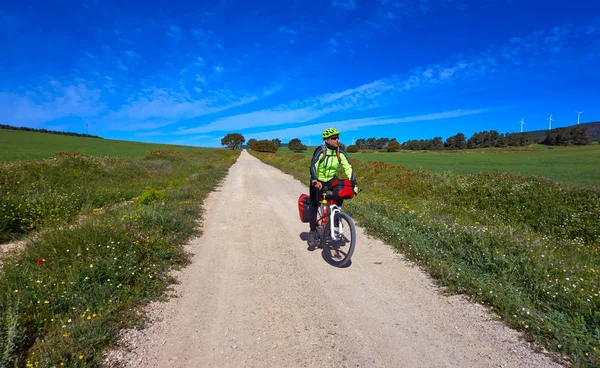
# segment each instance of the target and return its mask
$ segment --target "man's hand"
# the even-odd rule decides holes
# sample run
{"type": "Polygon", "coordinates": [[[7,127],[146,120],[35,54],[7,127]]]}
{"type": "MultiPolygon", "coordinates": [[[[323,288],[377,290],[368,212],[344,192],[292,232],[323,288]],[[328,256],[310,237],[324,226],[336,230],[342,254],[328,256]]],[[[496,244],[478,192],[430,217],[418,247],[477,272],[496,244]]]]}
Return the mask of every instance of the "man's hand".
{"type": "Polygon", "coordinates": [[[315,187],[320,190],[322,189],[323,185],[320,181],[316,181],[314,184],[315,187]]]}
{"type": "Polygon", "coordinates": [[[354,192],[356,196],[360,191],[360,190],[356,184],[354,187],[354,192]]]}

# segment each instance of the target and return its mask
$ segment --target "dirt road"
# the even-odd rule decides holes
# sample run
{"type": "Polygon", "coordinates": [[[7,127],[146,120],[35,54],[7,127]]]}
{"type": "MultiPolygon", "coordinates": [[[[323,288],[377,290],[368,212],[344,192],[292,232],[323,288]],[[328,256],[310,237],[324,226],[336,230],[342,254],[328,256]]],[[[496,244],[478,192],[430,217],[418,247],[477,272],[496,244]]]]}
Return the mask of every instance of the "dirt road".
{"type": "Polygon", "coordinates": [[[148,308],[155,321],[144,331],[128,331],[126,339],[134,347],[130,352],[115,351],[108,357],[114,366],[119,362],[131,367],[560,367],[545,356],[532,352],[516,333],[493,319],[481,306],[467,302],[462,297],[443,297],[425,274],[405,261],[387,245],[368,237],[358,227],[357,244],[352,265],[345,269],[331,267],[322,258],[320,250],[308,251],[305,239],[308,225],[300,223],[297,212],[297,197],[308,189],[290,176],[262,163],[244,151],[231,169],[222,186],[207,199],[203,236],[192,241],[188,248],[193,254],[193,264],[177,274],[181,283],[175,286],[178,296],[167,303],[154,303],[148,308]]]}

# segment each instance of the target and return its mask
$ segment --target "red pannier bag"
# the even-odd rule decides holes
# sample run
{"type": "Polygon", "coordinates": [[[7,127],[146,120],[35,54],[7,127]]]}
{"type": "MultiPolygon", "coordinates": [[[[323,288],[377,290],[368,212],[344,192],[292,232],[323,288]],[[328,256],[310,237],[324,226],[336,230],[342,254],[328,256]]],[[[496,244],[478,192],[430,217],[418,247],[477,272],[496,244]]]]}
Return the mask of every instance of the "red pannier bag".
{"type": "Polygon", "coordinates": [[[338,199],[350,199],[354,197],[354,189],[351,180],[345,179],[341,180],[334,180],[331,184],[332,188],[333,196],[338,199]]]}
{"type": "Polygon", "coordinates": [[[310,211],[311,205],[310,200],[310,196],[306,194],[301,194],[298,200],[298,205],[299,215],[301,222],[306,223],[310,222],[310,211]]]}

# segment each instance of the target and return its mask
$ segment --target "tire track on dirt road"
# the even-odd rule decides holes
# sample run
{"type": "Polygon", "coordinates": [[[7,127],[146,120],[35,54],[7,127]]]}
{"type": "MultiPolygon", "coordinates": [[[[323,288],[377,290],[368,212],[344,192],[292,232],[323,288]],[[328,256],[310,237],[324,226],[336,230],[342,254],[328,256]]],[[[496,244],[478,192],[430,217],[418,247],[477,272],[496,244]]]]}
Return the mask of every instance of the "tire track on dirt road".
{"type": "Polygon", "coordinates": [[[320,250],[309,251],[304,240],[308,226],[298,220],[297,197],[309,190],[293,177],[265,164],[243,151],[221,185],[206,201],[202,236],[191,241],[187,249],[193,253],[192,264],[176,274],[181,283],[173,287],[179,296],[164,303],[152,303],[147,309],[153,321],[145,331],[125,331],[124,340],[133,348],[112,351],[106,358],[114,367],[120,363],[130,367],[490,367],[561,367],[545,355],[534,353],[515,331],[496,321],[479,305],[470,303],[460,296],[444,297],[427,276],[382,242],[366,236],[361,228],[357,228],[357,245],[350,268],[341,269],[330,266],[322,258],[320,250]]]}

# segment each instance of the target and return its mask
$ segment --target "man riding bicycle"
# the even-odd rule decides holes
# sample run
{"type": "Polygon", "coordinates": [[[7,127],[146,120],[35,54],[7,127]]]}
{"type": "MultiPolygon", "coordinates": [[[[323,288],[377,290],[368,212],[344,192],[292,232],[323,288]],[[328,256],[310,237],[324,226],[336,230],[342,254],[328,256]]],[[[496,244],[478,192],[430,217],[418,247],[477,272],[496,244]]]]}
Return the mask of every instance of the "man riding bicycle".
{"type": "MultiPolygon", "coordinates": [[[[310,199],[311,203],[310,214],[310,230],[308,238],[308,243],[309,247],[314,247],[318,236],[316,231],[317,211],[319,204],[319,200],[322,195],[323,186],[331,188],[331,182],[337,179],[336,174],[340,164],[341,164],[349,180],[351,180],[355,194],[358,190],[352,166],[346,153],[343,149],[339,147],[339,138],[340,132],[334,128],[327,128],[321,133],[325,144],[316,148],[313,154],[310,167],[310,199]]],[[[337,201],[341,207],[343,200],[337,201]]]]}

